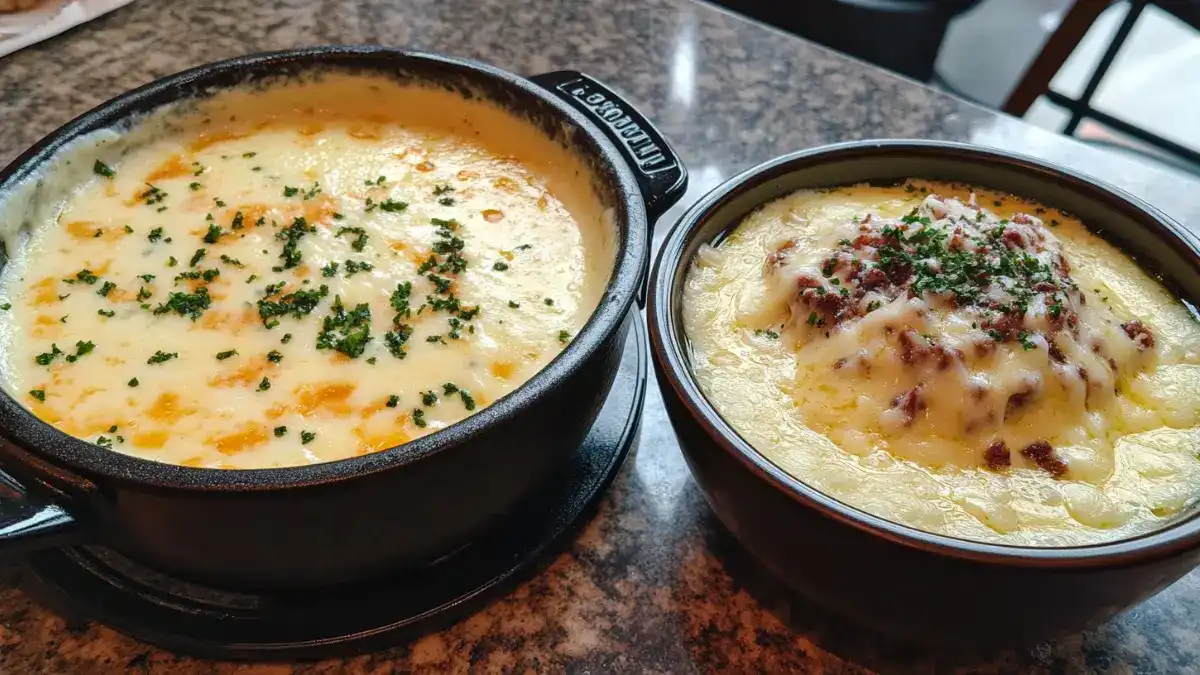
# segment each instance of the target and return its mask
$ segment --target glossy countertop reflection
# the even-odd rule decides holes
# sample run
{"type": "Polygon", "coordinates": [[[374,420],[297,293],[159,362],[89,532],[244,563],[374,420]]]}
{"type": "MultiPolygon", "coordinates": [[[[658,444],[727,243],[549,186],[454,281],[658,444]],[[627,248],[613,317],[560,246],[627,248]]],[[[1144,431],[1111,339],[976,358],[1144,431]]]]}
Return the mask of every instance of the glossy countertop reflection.
{"type": "MultiPolygon", "coordinates": [[[[692,0],[405,0],[209,0],[141,0],[67,34],[0,60],[0,161],[7,162],[56,126],[118,93],[187,67],[244,53],[326,43],[373,43],[442,52],[482,60],[526,75],[566,68],[586,71],[619,91],[655,122],[678,150],[692,173],[688,196],[658,223],[659,240],[689,202],[734,174],[781,153],[833,142],[876,137],[953,139],[991,145],[1055,161],[1123,187],[1194,229],[1200,229],[1200,183],[1045,132],[692,0]]],[[[29,600],[20,587],[23,571],[11,564],[0,569],[0,672],[263,672],[539,671],[642,672],[915,672],[980,670],[993,673],[1133,672],[1200,673],[1200,576],[1194,573],[1151,600],[1099,629],[1027,650],[987,655],[951,654],[906,646],[866,633],[788,593],[746,557],[715,520],[690,478],[652,382],[640,442],[590,526],[544,572],[466,621],[405,646],[353,659],[247,668],[176,657],[94,624],[71,625],[29,600]]],[[[970,602],[987,602],[983,588],[970,602]]]]}

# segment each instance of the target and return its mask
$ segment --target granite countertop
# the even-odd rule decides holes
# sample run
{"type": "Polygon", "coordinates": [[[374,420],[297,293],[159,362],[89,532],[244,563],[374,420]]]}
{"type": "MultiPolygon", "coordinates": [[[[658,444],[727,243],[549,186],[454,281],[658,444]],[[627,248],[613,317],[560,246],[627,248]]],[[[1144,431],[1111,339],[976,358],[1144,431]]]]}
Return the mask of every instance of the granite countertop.
{"type": "MultiPolygon", "coordinates": [[[[685,204],[738,171],[783,152],[843,140],[873,137],[913,137],[967,140],[1037,155],[1109,180],[1147,199],[1181,221],[1200,228],[1199,184],[1039,130],[692,0],[541,0],[534,2],[491,0],[141,0],[67,34],[0,60],[0,162],[6,162],[43,135],[94,104],[147,81],[200,63],[250,52],[324,43],[375,43],[418,48],[480,59],[527,75],[566,67],[586,71],[614,87],[658,123],[691,168],[692,184],[685,204]]],[[[20,587],[23,571],[12,562],[0,568],[0,672],[340,672],[385,673],[406,671],[779,672],[1200,673],[1200,576],[1194,573],[1161,594],[1097,630],[1028,649],[997,654],[954,654],[898,644],[848,625],[784,590],[742,553],[713,517],[688,472],[652,385],[639,447],[626,463],[594,520],[545,571],[467,620],[405,646],[351,659],[289,665],[221,665],[174,655],[137,642],[97,624],[70,624],[31,601],[20,587]]],[[[683,207],[677,207],[660,222],[659,237],[683,207]]]]}

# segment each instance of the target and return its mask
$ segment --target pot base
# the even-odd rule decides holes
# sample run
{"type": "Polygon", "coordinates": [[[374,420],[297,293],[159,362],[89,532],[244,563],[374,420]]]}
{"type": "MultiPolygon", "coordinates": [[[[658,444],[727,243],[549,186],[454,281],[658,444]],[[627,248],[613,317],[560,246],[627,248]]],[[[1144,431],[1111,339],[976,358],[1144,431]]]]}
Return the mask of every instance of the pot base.
{"type": "Polygon", "coordinates": [[[585,441],[548,484],[553,487],[531,499],[497,529],[429,567],[403,576],[306,592],[261,594],[226,591],[182,582],[136,564],[108,550],[96,547],[76,547],[44,551],[30,556],[30,594],[59,613],[77,619],[99,621],[131,637],[176,652],[212,658],[246,660],[309,659],[365,652],[392,646],[449,625],[475,611],[540,570],[589,519],[637,438],[647,379],[646,333],[641,315],[635,314],[614,385],[585,441]]]}

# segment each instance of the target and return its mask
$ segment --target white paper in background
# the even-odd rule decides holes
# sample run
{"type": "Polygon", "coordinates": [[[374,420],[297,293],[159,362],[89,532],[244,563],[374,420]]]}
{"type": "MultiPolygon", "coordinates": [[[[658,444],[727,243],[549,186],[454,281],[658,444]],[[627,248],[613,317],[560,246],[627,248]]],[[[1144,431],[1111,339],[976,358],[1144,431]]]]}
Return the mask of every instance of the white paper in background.
{"type": "Polygon", "coordinates": [[[44,0],[36,9],[11,13],[0,13],[0,57],[56,35],[132,2],[134,0],[44,0]]]}

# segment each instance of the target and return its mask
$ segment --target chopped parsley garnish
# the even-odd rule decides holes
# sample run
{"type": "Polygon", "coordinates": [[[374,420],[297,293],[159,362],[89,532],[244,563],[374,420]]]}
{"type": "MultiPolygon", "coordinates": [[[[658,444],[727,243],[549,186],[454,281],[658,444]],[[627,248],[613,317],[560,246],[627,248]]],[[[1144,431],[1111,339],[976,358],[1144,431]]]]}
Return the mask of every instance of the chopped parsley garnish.
{"type": "Polygon", "coordinates": [[[127,224],[123,226],[123,230],[128,234],[133,234],[134,232],[133,228],[129,225],[127,224]]]}
{"type": "Polygon", "coordinates": [[[282,353],[276,350],[272,350],[268,352],[266,359],[270,362],[274,363],[278,363],[282,361],[283,357],[282,353]]]}
{"type": "Polygon", "coordinates": [[[47,366],[51,364],[57,357],[64,353],[56,346],[58,345],[52,343],[52,348],[50,352],[43,353],[35,357],[35,361],[38,365],[47,366]]]}
{"type": "Polygon", "coordinates": [[[434,343],[447,344],[443,336],[435,334],[426,337],[426,343],[434,343]]]}
{"type": "Polygon", "coordinates": [[[76,273],[74,280],[68,279],[63,281],[70,284],[81,283],[92,285],[100,278],[88,269],[83,269],[76,273]]]}
{"type": "Polygon", "coordinates": [[[393,408],[397,407],[400,399],[398,395],[392,395],[388,396],[386,403],[385,402],[386,407],[393,408]]]}
{"type": "Polygon", "coordinates": [[[211,305],[211,299],[206,288],[202,287],[193,293],[170,292],[167,302],[161,304],[153,310],[153,314],[158,315],[172,313],[190,317],[193,321],[199,318],[211,305]]]}
{"type": "Polygon", "coordinates": [[[309,431],[301,431],[301,440],[302,444],[308,444],[316,438],[316,433],[309,431]]]}
{"type": "Polygon", "coordinates": [[[286,333],[281,339],[281,344],[286,344],[290,342],[292,338],[292,334],[290,333],[286,333]]]}
{"type": "Polygon", "coordinates": [[[351,243],[351,248],[359,253],[363,250],[368,240],[368,236],[363,227],[343,227],[339,228],[335,236],[339,237],[345,234],[356,235],[351,243]]]}
{"type": "Polygon", "coordinates": [[[406,344],[411,337],[413,331],[412,327],[406,324],[396,324],[393,330],[385,332],[384,337],[385,345],[391,355],[398,359],[404,359],[408,354],[404,348],[406,344]]]}
{"type": "Polygon", "coordinates": [[[302,197],[305,200],[309,200],[314,198],[322,192],[322,190],[319,183],[314,182],[313,186],[309,190],[305,191],[302,197]]]}
{"type": "Polygon", "coordinates": [[[188,185],[189,189],[193,191],[197,191],[201,189],[202,185],[198,182],[193,182],[188,185]]]}
{"type": "Polygon", "coordinates": [[[287,432],[287,427],[282,425],[274,428],[273,432],[275,437],[279,438],[284,436],[287,432]]]}
{"type": "Polygon", "coordinates": [[[513,301],[509,300],[511,301],[508,301],[508,306],[515,309],[520,307],[520,303],[513,301]]]}
{"type": "Polygon", "coordinates": [[[255,152],[245,152],[247,153],[243,153],[242,157],[247,159],[255,157],[258,154],[255,152]]]}
{"type": "Polygon", "coordinates": [[[276,233],[276,238],[285,241],[280,258],[284,260],[283,268],[288,269],[296,267],[300,264],[301,256],[299,249],[300,240],[306,235],[316,231],[315,227],[309,225],[304,217],[296,217],[290,225],[276,233]]]}
{"type": "Polygon", "coordinates": [[[444,197],[438,200],[438,202],[440,205],[449,207],[455,205],[455,200],[450,197],[444,197]]]}
{"type": "Polygon", "coordinates": [[[429,274],[426,278],[433,284],[437,293],[442,294],[448,293],[452,285],[452,280],[433,274],[429,274]]]}
{"type": "Polygon", "coordinates": [[[373,266],[368,262],[362,261],[346,260],[344,265],[345,269],[345,276],[350,277],[361,271],[369,271],[373,269],[373,266]]]}
{"type": "Polygon", "coordinates": [[[555,301],[551,298],[547,297],[543,299],[544,304],[548,306],[553,306],[555,301]]]}
{"type": "Polygon", "coordinates": [[[253,282],[259,278],[257,274],[251,274],[248,278],[247,276],[246,282],[244,282],[248,284],[253,282]]]}
{"type": "Polygon", "coordinates": [[[455,189],[448,184],[439,184],[434,187],[433,194],[436,196],[440,196],[454,191],[455,189]]]}
{"type": "Polygon", "coordinates": [[[172,267],[177,266],[178,262],[178,260],[173,256],[169,256],[167,263],[167,267],[172,267]]]}
{"type": "Polygon", "coordinates": [[[219,269],[210,269],[206,270],[191,270],[181,273],[174,278],[175,284],[182,280],[202,280],[207,283],[211,283],[214,279],[220,275],[219,269]]]}
{"type": "Polygon", "coordinates": [[[8,311],[12,307],[11,303],[2,303],[4,304],[0,304],[0,310],[4,311],[8,311]]]}
{"type": "Polygon", "coordinates": [[[134,388],[138,387],[140,383],[136,377],[130,379],[127,383],[128,386],[134,388]]]}
{"type": "Polygon", "coordinates": [[[241,211],[237,211],[231,223],[231,229],[240,229],[244,228],[244,216],[241,211]]]}
{"type": "Polygon", "coordinates": [[[155,186],[147,183],[147,190],[139,195],[139,199],[142,199],[146,205],[155,205],[161,203],[167,195],[166,192],[155,186]]]}
{"type": "Polygon", "coordinates": [[[235,349],[230,349],[232,350],[223,351],[216,354],[216,360],[224,360],[232,357],[238,354],[238,351],[235,349]]]}
{"type": "Polygon", "coordinates": [[[352,358],[361,356],[369,342],[374,338],[370,335],[371,321],[370,306],[366,303],[360,303],[347,313],[340,297],[335,297],[331,313],[323,319],[322,331],[317,335],[317,349],[333,349],[352,358]]]}
{"type": "Polygon", "coordinates": [[[244,268],[244,264],[237,259],[231,257],[225,254],[220,255],[220,260],[224,263],[237,268],[244,268]]]}
{"type": "Polygon", "coordinates": [[[189,262],[189,267],[195,267],[206,255],[206,249],[200,248],[195,251],[189,262]]]}
{"type": "Polygon", "coordinates": [[[415,425],[420,428],[425,428],[428,424],[424,416],[424,411],[421,409],[414,409],[412,412],[412,419],[415,425]]]}
{"type": "Polygon", "coordinates": [[[560,330],[558,333],[558,339],[560,343],[567,343],[571,337],[571,335],[568,331],[564,330],[560,330]]]}
{"type": "Polygon", "coordinates": [[[223,233],[221,227],[215,224],[210,224],[204,237],[203,236],[203,241],[208,244],[217,244],[223,233]]]}
{"type": "Polygon", "coordinates": [[[377,357],[373,356],[366,359],[366,362],[371,365],[375,365],[377,362],[377,357]]]}
{"type": "Polygon", "coordinates": [[[215,207],[222,208],[226,206],[226,203],[218,197],[214,197],[213,200],[215,207]]]}
{"type": "Polygon", "coordinates": [[[332,216],[334,220],[343,220],[345,217],[342,213],[338,212],[333,212],[332,216]]]}
{"type": "Polygon", "coordinates": [[[153,274],[144,274],[139,276],[144,282],[149,283],[153,281],[157,276],[153,274]]]}
{"type": "Polygon", "coordinates": [[[29,391],[29,394],[35,399],[41,402],[45,402],[46,395],[44,389],[34,389],[29,391]]]}
{"type": "Polygon", "coordinates": [[[476,402],[466,389],[460,389],[459,392],[460,397],[466,410],[471,411],[476,408],[476,402]]]}
{"type": "Polygon", "coordinates": [[[257,387],[256,391],[265,391],[270,390],[271,384],[268,378],[264,376],[257,387]]]}
{"type": "MultiPolygon", "coordinates": [[[[298,319],[308,315],[315,309],[322,299],[328,295],[329,290],[328,286],[323,284],[318,289],[299,290],[281,297],[277,300],[269,299],[281,291],[282,282],[279,287],[273,286],[268,287],[266,296],[257,302],[258,312],[265,325],[275,318],[288,315],[298,319]]],[[[284,344],[290,339],[290,333],[283,338],[284,344]]]]}
{"type": "Polygon", "coordinates": [[[406,202],[397,201],[390,198],[378,204],[379,209],[383,211],[397,213],[402,212],[407,209],[408,205],[406,202]]]}
{"type": "Polygon", "coordinates": [[[412,286],[411,282],[397,283],[396,290],[390,295],[390,304],[397,314],[397,318],[406,318],[411,315],[410,300],[412,286]]]}
{"type": "Polygon", "coordinates": [[[1018,335],[1018,340],[1025,350],[1032,350],[1037,347],[1036,343],[1031,340],[1031,334],[1027,331],[1020,331],[1018,335]]]}
{"type": "Polygon", "coordinates": [[[97,314],[106,317],[111,318],[116,315],[114,310],[108,310],[101,309],[97,310],[97,314]]]}
{"type": "Polygon", "coordinates": [[[291,186],[285,186],[283,193],[283,197],[292,197],[299,193],[299,188],[291,186]]]}
{"type": "Polygon", "coordinates": [[[90,341],[78,341],[76,344],[76,354],[65,356],[65,360],[72,363],[76,361],[81,357],[92,352],[96,346],[90,341]]]}
{"type": "Polygon", "coordinates": [[[101,161],[97,159],[93,166],[94,173],[107,178],[111,178],[114,177],[115,173],[111,168],[101,161]]]}
{"type": "Polygon", "coordinates": [[[335,261],[332,261],[320,269],[323,277],[335,277],[339,268],[339,263],[335,261]]]}
{"type": "Polygon", "coordinates": [[[97,294],[102,296],[107,297],[112,290],[116,288],[116,284],[109,281],[105,281],[97,292],[97,294]]]}
{"type": "Polygon", "coordinates": [[[155,354],[148,359],[147,363],[152,365],[155,364],[160,364],[173,359],[178,358],[178,353],[166,353],[158,349],[155,354]]]}
{"type": "Polygon", "coordinates": [[[493,264],[493,269],[497,271],[505,271],[509,269],[509,265],[503,261],[498,261],[493,264]]]}
{"type": "Polygon", "coordinates": [[[432,391],[421,392],[422,405],[429,407],[437,403],[438,397],[436,393],[432,391]]]}

